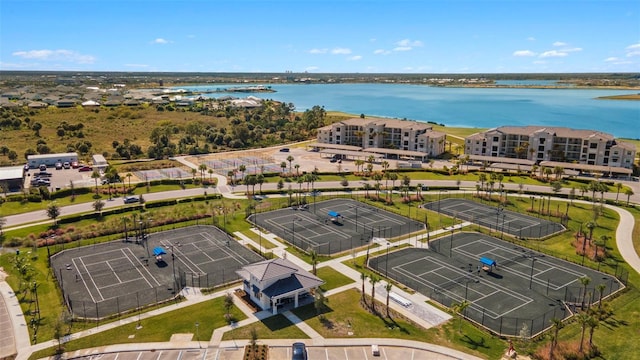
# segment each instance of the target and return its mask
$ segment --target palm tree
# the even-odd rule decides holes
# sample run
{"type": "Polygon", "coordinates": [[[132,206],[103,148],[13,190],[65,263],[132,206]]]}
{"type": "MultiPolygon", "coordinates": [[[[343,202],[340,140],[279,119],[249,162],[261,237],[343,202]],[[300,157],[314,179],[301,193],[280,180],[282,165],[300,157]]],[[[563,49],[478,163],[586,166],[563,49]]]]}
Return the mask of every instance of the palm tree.
{"type": "Polygon", "coordinates": [[[553,353],[557,344],[559,330],[563,328],[564,324],[561,319],[555,318],[555,317],[550,320],[552,322],[552,326],[554,329],[554,334],[551,343],[550,348],[549,359],[553,359],[553,353]]]}
{"type": "Polygon", "coordinates": [[[364,164],[364,161],[360,159],[356,159],[354,163],[356,167],[357,170],[358,168],[361,173],[362,169],[362,168],[364,164]]]}
{"type": "Polygon", "coordinates": [[[212,177],[214,172],[213,169],[209,168],[207,172],[208,172],[209,176],[209,180],[211,184],[212,182],[212,177]]]}
{"type": "Polygon", "coordinates": [[[459,332],[461,332],[462,319],[466,310],[471,304],[469,301],[465,300],[461,301],[463,302],[458,303],[454,303],[452,307],[453,310],[460,315],[459,318],[459,332]]]}
{"type": "Polygon", "coordinates": [[[479,176],[479,180],[481,184],[480,190],[484,190],[484,185],[487,180],[487,175],[484,173],[480,173],[479,176]]]}
{"type": "Polygon", "coordinates": [[[578,279],[581,284],[583,285],[584,289],[583,288],[582,304],[582,308],[584,308],[587,292],[587,287],[591,280],[588,276],[583,276],[578,279]]]}
{"type": "Polygon", "coordinates": [[[380,278],[375,274],[371,274],[369,279],[369,283],[370,281],[372,287],[371,292],[371,299],[372,297],[371,304],[371,308],[375,313],[375,286],[380,280],[380,278]]]}
{"type": "Polygon", "coordinates": [[[289,163],[289,164],[290,173],[292,173],[292,162],[294,159],[295,158],[291,155],[289,155],[286,159],[289,163]]]}
{"type": "Polygon", "coordinates": [[[261,173],[256,176],[256,179],[259,186],[260,192],[262,195],[262,186],[265,181],[265,178],[263,174],[261,173]]]}
{"type": "Polygon", "coordinates": [[[389,282],[387,281],[385,288],[387,296],[386,297],[386,307],[387,317],[390,317],[389,309],[390,293],[392,289],[393,285],[389,282]]]}
{"type": "Polygon", "coordinates": [[[623,184],[621,183],[616,183],[615,186],[617,190],[616,198],[615,202],[616,202],[617,205],[618,203],[618,198],[621,190],[623,186],[623,184]]]}
{"type": "Polygon", "coordinates": [[[365,283],[368,276],[367,274],[363,272],[360,277],[361,277],[362,283],[361,297],[361,301],[366,305],[365,294],[365,283]]]}
{"type": "Polygon", "coordinates": [[[589,334],[589,345],[590,349],[593,349],[593,343],[592,338],[593,340],[593,334],[595,330],[599,325],[599,320],[596,316],[591,316],[588,321],[588,325],[590,329],[589,334]]]}
{"type": "Polygon", "coordinates": [[[206,164],[200,164],[198,167],[199,172],[200,170],[201,183],[204,183],[204,175],[207,168],[206,164]]]}
{"type": "Polygon", "coordinates": [[[589,231],[589,240],[591,243],[593,233],[595,228],[597,227],[597,223],[593,221],[589,221],[586,225],[586,226],[589,231]]]}
{"type": "Polygon", "coordinates": [[[129,184],[129,190],[131,187],[131,180],[130,180],[133,175],[130,172],[125,175],[125,176],[128,180],[129,184]]]}
{"type": "Polygon", "coordinates": [[[308,248],[307,250],[310,257],[310,259],[312,267],[312,272],[315,276],[316,274],[316,268],[318,261],[318,255],[317,251],[311,248],[308,248]]]}
{"type": "Polygon", "coordinates": [[[232,186],[233,186],[235,181],[234,182],[235,174],[233,170],[229,170],[227,173],[227,175],[229,179],[232,186]]]}
{"type": "Polygon", "coordinates": [[[238,169],[242,174],[242,179],[245,179],[246,166],[243,164],[241,164],[238,168],[238,169]]]}
{"type": "Polygon", "coordinates": [[[300,166],[301,165],[298,164],[294,165],[295,170],[296,168],[296,177],[299,177],[300,176],[299,171],[300,166]]]}
{"type": "Polygon", "coordinates": [[[597,289],[599,294],[599,299],[598,310],[601,310],[602,306],[602,302],[604,290],[606,288],[606,284],[602,283],[596,286],[597,289]]]}
{"type": "Polygon", "coordinates": [[[287,166],[287,165],[285,161],[282,161],[280,164],[281,170],[282,168],[282,172],[283,174],[285,170],[287,166]]]}
{"type": "Polygon", "coordinates": [[[629,206],[630,198],[630,196],[634,195],[634,193],[632,189],[630,188],[625,188],[624,192],[627,197],[627,206],[629,206]]]}
{"type": "Polygon", "coordinates": [[[583,351],[584,335],[590,319],[591,315],[586,312],[583,312],[576,315],[577,319],[581,326],[581,334],[579,346],[579,352],[582,353],[583,351]]]}
{"type": "Polygon", "coordinates": [[[95,180],[95,188],[96,196],[100,195],[99,194],[98,189],[98,180],[100,177],[100,173],[96,170],[94,170],[91,175],[91,178],[95,180]]]}

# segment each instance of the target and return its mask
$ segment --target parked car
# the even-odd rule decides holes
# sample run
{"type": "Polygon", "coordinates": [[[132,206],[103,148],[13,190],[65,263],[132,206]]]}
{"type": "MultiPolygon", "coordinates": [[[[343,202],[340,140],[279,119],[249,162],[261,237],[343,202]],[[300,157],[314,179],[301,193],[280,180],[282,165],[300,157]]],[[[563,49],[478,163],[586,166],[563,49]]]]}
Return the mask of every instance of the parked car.
{"type": "Polygon", "coordinates": [[[39,173],[34,174],[34,176],[45,177],[49,177],[53,176],[53,174],[49,172],[44,171],[40,171],[39,173]]]}
{"type": "Polygon", "coordinates": [[[282,148],[278,151],[283,152],[288,152],[291,150],[288,148],[282,148]]]}
{"type": "Polygon", "coordinates": [[[307,360],[308,358],[307,352],[305,344],[300,342],[297,342],[292,345],[292,360],[307,360]]]}
{"type": "Polygon", "coordinates": [[[60,162],[56,162],[55,167],[56,170],[61,170],[63,167],[62,163],[60,162]]]}
{"type": "Polygon", "coordinates": [[[140,201],[140,198],[137,196],[127,196],[123,198],[124,203],[127,204],[136,203],[140,201]]]}
{"type": "Polygon", "coordinates": [[[71,163],[71,167],[74,169],[78,168],[80,166],[78,162],[76,161],[72,161],[71,163]]]}
{"type": "Polygon", "coordinates": [[[30,167],[28,163],[24,165],[24,171],[29,171],[30,169],[30,167]]]}
{"type": "Polygon", "coordinates": [[[40,164],[39,167],[40,171],[45,171],[47,170],[47,166],[44,164],[40,164]]]}
{"type": "Polygon", "coordinates": [[[68,162],[64,162],[63,164],[63,168],[65,169],[69,169],[71,168],[71,164],[68,162]]]}
{"type": "Polygon", "coordinates": [[[83,165],[85,166],[82,166],[78,167],[78,171],[81,172],[88,172],[93,170],[91,166],[83,165]]]}

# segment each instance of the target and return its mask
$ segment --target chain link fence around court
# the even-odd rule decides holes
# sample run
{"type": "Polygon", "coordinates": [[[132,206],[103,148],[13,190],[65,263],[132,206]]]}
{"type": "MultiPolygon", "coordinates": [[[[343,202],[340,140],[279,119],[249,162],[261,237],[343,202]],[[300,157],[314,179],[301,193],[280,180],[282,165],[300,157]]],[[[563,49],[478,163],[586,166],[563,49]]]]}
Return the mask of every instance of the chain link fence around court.
{"type": "MultiPolygon", "coordinates": [[[[555,318],[563,320],[573,315],[579,306],[585,308],[608,297],[624,288],[628,273],[621,269],[616,275],[617,281],[613,278],[606,282],[604,287],[593,286],[589,287],[579,286],[558,286],[550,281],[545,284],[534,282],[530,284],[532,290],[554,302],[552,308],[536,316],[528,317],[503,316],[493,317],[489,315],[490,311],[480,306],[472,304],[465,309],[463,315],[468,320],[474,322],[499,336],[517,337],[530,339],[549,329],[552,325],[551,320],[555,318]]],[[[384,256],[380,256],[369,260],[369,267],[381,274],[390,278],[428,297],[446,307],[450,308],[459,303],[459,299],[455,299],[449,290],[458,286],[464,288],[465,282],[474,281],[473,275],[466,275],[446,282],[437,286],[429,286],[408,276],[400,276],[396,273],[387,271],[384,256]]]]}

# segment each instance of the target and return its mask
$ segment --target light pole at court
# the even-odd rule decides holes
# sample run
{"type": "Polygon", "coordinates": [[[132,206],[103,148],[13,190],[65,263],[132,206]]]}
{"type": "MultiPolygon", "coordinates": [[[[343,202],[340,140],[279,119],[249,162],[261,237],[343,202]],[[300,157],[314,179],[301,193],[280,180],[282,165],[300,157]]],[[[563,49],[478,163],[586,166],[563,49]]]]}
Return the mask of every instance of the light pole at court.
{"type": "Polygon", "coordinates": [[[172,269],[174,284],[174,292],[177,292],[177,281],[175,271],[175,258],[174,245],[171,245],[171,251],[172,265],[172,269]]]}
{"type": "Polygon", "coordinates": [[[503,211],[503,208],[500,206],[499,206],[496,211],[496,223],[495,227],[496,233],[498,232],[499,220],[500,213],[501,215],[503,211]]]}
{"type": "Polygon", "coordinates": [[[298,218],[294,217],[292,220],[292,243],[295,248],[295,221],[299,220],[298,218]]]}
{"type": "Polygon", "coordinates": [[[536,260],[537,259],[532,257],[531,260],[531,267],[530,280],[529,289],[533,288],[532,287],[533,274],[534,270],[534,265],[536,260]]]}
{"type": "Polygon", "coordinates": [[[502,215],[502,219],[501,236],[501,241],[503,238],[504,234],[504,230],[506,214],[503,213],[502,215]]]}
{"type": "Polygon", "coordinates": [[[450,244],[450,249],[449,256],[451,259],[452,255],[452,243],[454,231],[454,227],[452,225],[451,229],[450,244]]]}
{"type": "Polygon", "coordinates": [[[355,230],[357,234],[358,224],[358,206],[354,206],[356,205],[352,206],[351,207],[355,209],[355,230]]]}
{"type": "Polygon", "coordinates": [[[198,321],[195,322],[196,332],[196,339],[198,343],[199,348],[201,348],[201,345],[199,339],[199,325],[200,325],[198,321]]]}

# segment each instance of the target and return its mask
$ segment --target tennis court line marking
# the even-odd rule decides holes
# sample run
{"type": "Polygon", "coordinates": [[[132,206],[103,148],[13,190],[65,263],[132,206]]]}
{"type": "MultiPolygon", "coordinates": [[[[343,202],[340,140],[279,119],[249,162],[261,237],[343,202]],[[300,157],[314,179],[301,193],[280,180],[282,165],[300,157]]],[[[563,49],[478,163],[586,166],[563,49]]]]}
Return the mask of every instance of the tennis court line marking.
{"type": "Polygon", "coordinates": [[[114,275],[120,284],[121,283],[123,282],[121,280],[113,268],[110,264],[109,261],[105,261],[107,265],[114,275]]]}
{"type": "MultiPolygon", "coordinates": [[[[228,256],[221,259],[212,260],[212,261],[221,260],[225,258],[231,258],[240,264],[244,264],[247,263],[247,259],[246,259],[240,254],[235,251],[229,247],[225,246],[220,246],[219,242],[216,238],[205,232],[201,232],[199,235],[206,241],[211,244],[216,245],[217,249],[221,250],[228,256]],[[238,259],[239,257],[242,261],[238,259]]],[[[200,251],[203,249],[199,246],[197,246],[200,251]]]]}
{"type": "Polygon", "coordinates": [[[141,268],[143,268],[156,283],[159,287],[161,285],[155,277],[151,273],[147,268],[133,253],[130,248],[126,248],[124,249],[120,249],[124,255],[129,261],[133,267],[133,268],[137,270],[140,275],[149,285],[149,287],[153,288],[153,284],[152,286],[151,283],[147,277],[143,275],[141,270],[136,267],[136,266],[131,259],[124,251],[126,250],[130,252],[132,257],[137,260],[141,268]]]}
{"type": "MultiPolygon", "coordinates": [[[[78,257],[72,259],[75,265],[75,260],[78,259],[78,260],[82,265],[82,266],[85,270],[91,282],[98,293],[98,294],[103,301],[105,299],[104,298],[101,293],[100,290],[95,283],[88,269],[84,263],[82,259],[82,257],[78,257]]],[[[94,301],[95,304],[99,301],[96,301],[87,287],[87,289],[89,293],[94,301]]],[[[83,278],[81,272],[77,272],[81,275],[81,278],[83,278]]],[[[76,267],[78,268],[77,264],[76,267]]],[[[84,283],[84,278],[83,281],[84,283]]],[[[85,284],[86,286],[86,281],[85,284]]]]}
{"type": "MultiPolygon", "coordinates": [[[[198,273],[203,273],[199,267],[189,259],[190,258],[178,248],[167,241],[163,240],[159,242],[167,247],[172,247],[172,252],[177,253],[181,255],[178,259],[178,261],[185,265],[191,272],[195,274],[198,273]],[[201,271],[194,271],[194,270],[186,261],[190,262],[196,268],[201,271]],[[184,260],[182,259],[185,258],[184,260]]],[[[175,262],[175,257],[171,260],[175,262]]]]}

